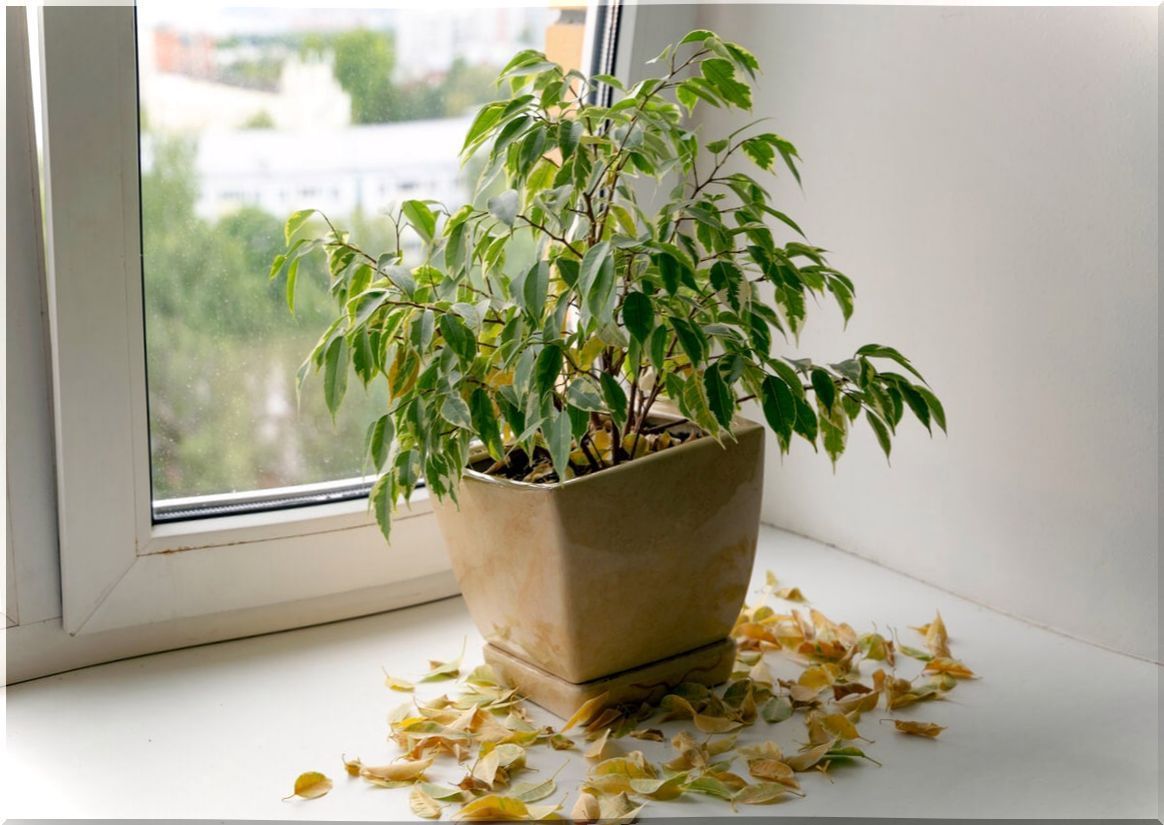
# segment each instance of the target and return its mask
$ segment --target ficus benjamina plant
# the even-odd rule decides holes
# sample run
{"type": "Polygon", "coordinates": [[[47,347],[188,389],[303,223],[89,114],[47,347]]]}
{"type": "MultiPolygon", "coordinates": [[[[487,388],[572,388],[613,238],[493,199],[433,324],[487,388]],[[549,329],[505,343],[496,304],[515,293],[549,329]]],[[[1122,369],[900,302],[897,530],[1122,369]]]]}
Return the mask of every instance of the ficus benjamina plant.
{"type": "Polygon", "coordinates": [[[325,255],[338,312],[299,371],[298,384],[312,371],[321,371],[326,402],[334,415],[353,371],[363,384],[385,380],[389,406],[368,428],[367,454],[378,475],[369,501],[386,536],[395,507],[422,480],[435,495],[454,497],[474,444],[480,441],[497,471],[516,453],[543,457],[552,483],[641,456],[649,416],[660,397],[668,399],[690,425],[717,439],[727,439],[741,402],[757,400],[782,452],[799,436],[837,460],[853,424],[863,417],[888,457],[893,435],[907,408],[926,427],[946,427],[943,407],[907,358],[891,347],[870,343],[836,364],[782,356],[773,345],[797,337],[806,318],[806,297],[832,297],[847,322],[853,310],[854,284],[827,261],[751,172],[776,174],[778,166],[800,182],[794,144],[754,122],[708,141],[691,124],[700,107],[750,109],[758,62],[749,50],[697,29],[650,62],[661,70],[628,88],[614,76],[567,71],[533,49],[518,53],[499,74],[498,85],[507,95],[482,107],[468,128],[461,156],[481,167],[472,203],[453,209],[431,200],[408,200],[391,216],[397,247],[381,253],[367,252],[317,210],[296,211],[286,222],[287,249],[272,262],[271,279],[283,277],[292,312],[300,259],[319,250],[325,255]]]}

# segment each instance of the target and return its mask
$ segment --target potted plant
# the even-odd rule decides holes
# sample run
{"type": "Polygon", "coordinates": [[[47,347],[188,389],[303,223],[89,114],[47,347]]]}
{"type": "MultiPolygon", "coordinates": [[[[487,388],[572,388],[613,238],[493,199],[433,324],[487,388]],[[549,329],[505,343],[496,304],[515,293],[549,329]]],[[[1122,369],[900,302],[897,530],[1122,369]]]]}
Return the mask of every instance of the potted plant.
{"type": "Polygon", "coordinates": [[[798,436],[836,461],[853,426],[863,417],[888,457],[892,435],[907,409],[927,427],[945,427],[943,407],[908,360],[893,348],[871,343],[837,364],[779,355],[774,345],[799,335],[809,296],[832,296],[846,321],[853,310],[854,286],[804,235],[753,174],[785,169],[799,182],[797,149],[788,140],[753,123],[711,140],[688,125],[699,107],[751,109],[751,83],[759,67],[750,51],[698,29],[651,61],[662,70],[628,88],[615,77],[565,71],[534,50],[517,53],[498,77],[505,96],[482,107],[467,131],[462,157],[483,159],[473,202],[455,209],[430,201],[406,200],[394,216],[395,248],[368,252],[316,210],[297,211],[286,223],[287,250],[272,263],[271,278],[283,276],[292,303],[299,260],[318,249],[325,255],[338,311],[298,374],[321,371],[327,404],[334,414],[352,370],[361,382],[386,381],[391,405],[369,427],[366,450],[379,476],[369,500],[386,537],[394,508],[422,481],[429,491],[470,612],[487,641],[486,658],[533,699],[560,714],[601,693],[611,702],[641,699],[681,680],[722,681],[731,670],[735,649],[726,640],[749,583],[758,530],[764,437],[761,426],[738,416],[741,403],[755,399],[782,452],[798,436]],[[598,88],[612,89],[613,103],[599,103],[598,88]]]}

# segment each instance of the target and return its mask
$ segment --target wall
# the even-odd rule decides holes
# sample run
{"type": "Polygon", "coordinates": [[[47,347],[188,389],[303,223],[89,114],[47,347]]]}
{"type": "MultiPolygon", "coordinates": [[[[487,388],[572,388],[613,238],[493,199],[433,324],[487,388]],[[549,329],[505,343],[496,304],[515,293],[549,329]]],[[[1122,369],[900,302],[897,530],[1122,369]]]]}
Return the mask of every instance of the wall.
{"type": "MultiPolygon", "coordinates": [[[[951,435],[930,441],[916,424],[902,428],[890,469],[863,427],[835,471],[802,443],[784,460],[770,453],[764,519],[847,549],[992,606],[1095,642],[1148,658],[1157,657],[1157,242],[1157,10],[1153,8],[984,8],[795,6],[704,6],[699,22],[756,51],[764,69],[754,110],[797,144],[803,158],[804,191],[777,186],[784,207],[857,283],[857,311],[846,333],[832,308],[816,312],[802,341],[804,352],[837,361],[865,342],[893,343],[912,356],[947,405],[951,435]]],[[[726,127],[723,115],[704,120],[708,135],[726,127]]]]}

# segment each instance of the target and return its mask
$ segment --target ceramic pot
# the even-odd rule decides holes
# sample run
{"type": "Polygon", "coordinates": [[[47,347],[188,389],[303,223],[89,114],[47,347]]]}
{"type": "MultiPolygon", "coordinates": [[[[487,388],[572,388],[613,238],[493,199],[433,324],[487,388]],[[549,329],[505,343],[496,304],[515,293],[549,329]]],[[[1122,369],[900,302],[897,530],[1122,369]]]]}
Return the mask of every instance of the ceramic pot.
{"type": "Polygon", "coordinates": [[[467,471],[459,489],[459,506],[450,500],[434,503],[438,522],[469,611],[479,630],[490,644],[566,682],[579,684],[633,669],[721,641],[728,636],[744,600],[751,575],[757,539],[762,490],[764,429],[752,421],[738,417],[733,427],[735,441],[700,438],[597,473],[553,484],[529,484],[467,471]]]}

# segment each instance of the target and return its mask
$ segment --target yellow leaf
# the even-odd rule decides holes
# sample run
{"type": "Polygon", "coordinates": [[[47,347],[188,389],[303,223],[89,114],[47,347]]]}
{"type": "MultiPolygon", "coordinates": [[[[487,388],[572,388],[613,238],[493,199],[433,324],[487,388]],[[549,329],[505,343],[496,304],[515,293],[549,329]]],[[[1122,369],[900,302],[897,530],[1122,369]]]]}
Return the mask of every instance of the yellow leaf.
{"type": "Polygon", "coordinates": [[[299,775],[295,781],[293,793],[283,799],[290,799],[293,795],[306,799],[315,799],[327,794],[333,787],[331,780],[323,774],[318,772],[306,772],[299,775]]]}
{"type": "Polygon", "coordinates": [[[608,739],[610,734],[610,728],[604,730],[600,736],[590,745],[584,753],[585,758],[595,760],[601,759],[608,739]]]}
{"type": "Polygon", "coordinates": [[[946,727],[933,723],[910,721],[894,720],[894,724],[897,731],[912,735],[931,738],[936,738],[946,727]]]}
{"type": "Polygon", "coordinates": [[[975,674],[966,665],[959,661],[943,656],[938,656],[925,664],[924,672],[928,673],[945,674],[958,678],[974,678],[975,674]]]}
{"type": "Polygon", "coordinates": [[[794,770],[800,772],[809,770],[821,760],[835,744],[835,740],[829,740],[785,759],[786,764],[794,770]]]}
{"type": "Polygon", "coordinates": [[[791,783],[795,787],[799,787],[799,783],[795,780],[793,768],[778,759],[766,758],[750,760],[748,764],[749,773],[753,778],[785,784],[791,783]]]}
{"type": "Polygon", "coordinates": [[[442,806],[418,785],[414,785],[410,790],[409,799],[410,807],[413,813],[420,817],[428,819],[436,819],[440,817],[442,806]]]}
{"type": "Polygon", "coordinates": [[[830,672],[820,665],[813,665],[803,671],[798,680],[799,684],[810,689],[814,689],[818,692],[824,688],[833,684],[835,680],[830,672]]]}
{"type": "Polygon", "coordinates": [[[845,739],[855,739],[862,738],[852,721],[842,714],[836,713],[822,717],[822,723],[825,728],[835,735],[845,739]]]}
{"type": "Polygon", "coordinates": [[[493,794],[487,794],[465,805],[453,817],[458,820],[471,821],[514,821],[527,820],[531,817],[529,810],[525,803],[515,798],[493,794]]]}
{"type": "Polygon", "coordinates": [[[639,740],[660,742],[665,741],[665,737],[662,731],[658,729],[638,729],[630,732],[628,735],[639,740]]]}
{"type": "Polygon", "coordinates": [[[395,677],[385,672],[385,686],[391,689],[402,692],[412,692],[415,688],[414,684],[406,680],[395,677]]]}
{"type": "Polygon", "coordinates": [[[778,585],[778,580],[774,573],[769,569],[765,574],[766,587],[771,588],[776,588],[778,585]]]}
{"type": "Polygon", "coordinates": [[[775,595],[780,598],[788,601],[801,602],[807,602],[806,598],[798,587],[788,587],[775,591],[775,595]]]}
{"type": "Polygon", "coordinates": [[[597,798],[592,794],[586,791],[582,791],[571,811],[571,818],[578,823],[590,823],[598,821],[601,816],[601,809],[597,798]]]}
{"type": "Polygon", "coordinates": [[[361,777],[393,782],[404,782],[411,781],[421,778],[426,770],[431,766],[434,761],[432,757],[419,760],[403,760],[380,767],[362,767],[360,773],[361,777]]]}
{"type": "Polygon", "coordinates": [[[754,785],[749,785],[741,789],[733,798],[734,803],[755,805],[775,802],[781,799],[790,792],[788,787],[781,784],[771,783],[763,783],[754,785]]]}
{"type": "Polygon", "coordinates": [[[559,732],[563,733],[578,724],[587,722],[601,709],[609,694],[607,691],[584,702],[566,722],[559,732]]]}
{"type": "Polygon", "coordinates": [[[643,806],[634,806],[625,792],[614,795],[603,797],[599,800],[600,812],[600,819],[603,825],[628,825],[634,821],[643,806]]]}
{"type": "Polygon", "coordinates": [[[606,346],[602,339],[596,336],[590,338],[578,353],[577,358],[578,366],[584,371],[589,370],[593,364],[594,361],[606,346]]]}
{"type": "Polygon", "coordinates": [[[926,626],[924,632],[927,648],[933,657],[941,657],[952,658],[948,642],[947,631],[939,611],[934,620],[926,626]]]}
{"type": "Polygon", "coordinates": [[[358,757],[353,760],[347,760],[345,755],[342,758],[345,769],[349,776],[358,776],[363,766],[358,757]]]}

